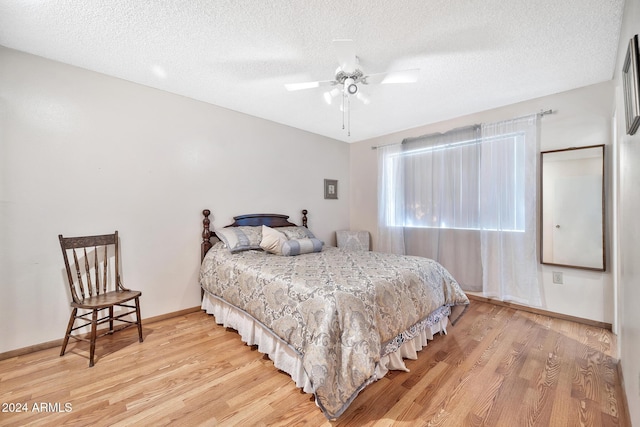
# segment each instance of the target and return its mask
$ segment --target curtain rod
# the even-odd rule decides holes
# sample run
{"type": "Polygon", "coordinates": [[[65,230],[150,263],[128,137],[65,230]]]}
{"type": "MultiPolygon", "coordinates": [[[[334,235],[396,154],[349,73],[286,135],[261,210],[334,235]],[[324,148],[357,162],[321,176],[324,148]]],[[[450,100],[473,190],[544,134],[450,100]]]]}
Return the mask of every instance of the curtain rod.
{"type": "MultiPolygon", "coordinates": [[[[547,109],[549,110],[542,110],[536,114],[541,118],[545,116],[545,115],[549,115],[554,113],[555,112],[551,109],[547,109]]],[[[389,146],[400,145],[403,143],[401,142],[397,143],[393,143],[385,144],[374,146],[371,147],[372,150],[376,150],[376,149],[389,146]]],[[[522,118],[527,116],[522,116],[514,119],[514,120],[517,119],[522,118]]]]}

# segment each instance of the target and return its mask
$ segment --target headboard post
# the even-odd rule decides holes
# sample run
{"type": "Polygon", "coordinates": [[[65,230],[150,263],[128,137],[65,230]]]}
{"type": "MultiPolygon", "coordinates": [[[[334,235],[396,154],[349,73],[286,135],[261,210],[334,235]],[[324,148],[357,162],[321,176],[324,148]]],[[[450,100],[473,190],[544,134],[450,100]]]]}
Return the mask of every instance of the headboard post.
{"type": "Polygon", "coordinates": [[[210,210],[206,209],[202,211],[204,218],[202,222],[203,226],[202,236],[201,251],[201,263],[204,258],[207,252],[212,246],[212,244],[210,240],[211,234],[209,227],[210,226],[210,222],[209,218],[210,214],[210,210]]]}
{"type": "Polygon", "coordinates": [[[303,216],[302,217],[302,225],[307,228],[307,215],[308,211],[305,209],[303,209],[302,212],[303,216]]]}

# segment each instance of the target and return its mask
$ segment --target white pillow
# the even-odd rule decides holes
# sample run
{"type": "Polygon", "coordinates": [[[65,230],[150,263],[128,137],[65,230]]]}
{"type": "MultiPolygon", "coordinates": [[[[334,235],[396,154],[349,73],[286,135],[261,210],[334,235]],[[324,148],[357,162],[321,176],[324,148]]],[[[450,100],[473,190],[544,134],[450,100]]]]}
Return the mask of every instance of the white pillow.
{"type": "Polygon", "coordinates": [[[282,233],[274,229],[264,225],[262,227],[262,239],[260,243],[260,247],[264,250],[273,254],[282,255],[282,248],[283,244],[287,241],[287,237],[282,233]]]}

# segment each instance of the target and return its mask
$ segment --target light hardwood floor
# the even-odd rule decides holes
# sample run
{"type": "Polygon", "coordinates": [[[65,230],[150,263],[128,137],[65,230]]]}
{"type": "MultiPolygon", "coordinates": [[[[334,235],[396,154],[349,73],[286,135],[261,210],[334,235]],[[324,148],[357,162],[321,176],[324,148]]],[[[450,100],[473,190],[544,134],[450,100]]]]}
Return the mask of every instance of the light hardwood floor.
{"type": "Polygon", "coordinates": [[[241,342],[238,334],[215,324],[211,316],[198,312],[144,325],[144,344],[137,343],[136,329],[132,329],[98,340],[95,367],[88,368],[88,344],[70,343],[65,356],[59,357],[58,347],[0,361],[0,426],[40,425],[247,425],[488,426],[629,426],[617,369],[615,337],[606,330],[473,300],[471,306],[457,325],[449,328],[449,335],[438,336],[421,352],[419,360],[406,362],[411,372],[394,372],[366,388],[336,422],[327,421],[310,396],[299,391],[287,375],[275,369],[270,360],[241,342]],[[27,412],[3,412],[16,409],[16,403],[27,412]]]}

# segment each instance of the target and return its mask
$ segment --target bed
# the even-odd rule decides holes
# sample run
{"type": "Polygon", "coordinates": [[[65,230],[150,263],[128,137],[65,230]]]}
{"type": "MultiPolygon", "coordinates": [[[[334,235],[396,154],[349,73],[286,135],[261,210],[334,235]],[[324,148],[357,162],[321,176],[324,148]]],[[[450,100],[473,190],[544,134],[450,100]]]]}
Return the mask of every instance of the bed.
{"type": "Polygon", "coordinates": [[[303,391],[314,394],[317,405],[329,420],[338,418],[365,387],[385,375],[389,369],[408,371],[402,359],[417,358],[417,354],[435,334],[445,332],[448,324],[454,324],[466,310],[469,300],[453,277],[438,263],[430,259],[362,251],[348,251],[326,245],[319,241],[307,227],[307,211],[303,210],[302,227],[288,221],[289,216],[274,214],[253,214],[234,217],[234,223],[213,233],[210,229],[210,210],[204,210],[200,276],[203,310],[213,315],[217,323],[235,329],[248,345],[257,345],[259,351],[269,355],[276,368],[288,373],[303,391]]]}

